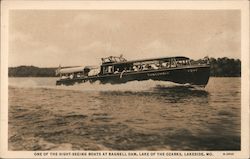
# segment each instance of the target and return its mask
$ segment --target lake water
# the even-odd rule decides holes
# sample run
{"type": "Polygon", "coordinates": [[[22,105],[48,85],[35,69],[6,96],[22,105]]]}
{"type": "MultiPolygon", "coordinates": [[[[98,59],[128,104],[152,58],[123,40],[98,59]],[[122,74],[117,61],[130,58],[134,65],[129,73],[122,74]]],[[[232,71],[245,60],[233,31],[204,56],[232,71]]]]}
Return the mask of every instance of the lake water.
{"type": "Polygon", "coordinates": [[[72,86],[55,86],[56,78],[9,78],[9,150],[124,150],[240,150],[240,129],[241,125],[240,121],[241,101],[240,78],[210,78],[208,84],[205,89],[197,88],[193,88],[187,85],[180,85],[169,82],[143,81],[139,82],[130,82],[125,84],[115,85],[105,84],[107,85],[85,83],[72,86]]]}

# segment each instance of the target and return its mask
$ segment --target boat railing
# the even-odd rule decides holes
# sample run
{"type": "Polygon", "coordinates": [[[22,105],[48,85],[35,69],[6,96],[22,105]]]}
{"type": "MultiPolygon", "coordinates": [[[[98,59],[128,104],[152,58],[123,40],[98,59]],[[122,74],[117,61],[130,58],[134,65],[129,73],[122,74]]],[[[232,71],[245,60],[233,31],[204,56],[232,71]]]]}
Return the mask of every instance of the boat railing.
{"type": "Polygon", "coordinates": [[[101,58],[102,62],[102,64],[107,63],[123,62],[124,62],[128,61],[126,59],[122,57],[122,55],[119,56],[111,56],[103,58],[101,58]]]}

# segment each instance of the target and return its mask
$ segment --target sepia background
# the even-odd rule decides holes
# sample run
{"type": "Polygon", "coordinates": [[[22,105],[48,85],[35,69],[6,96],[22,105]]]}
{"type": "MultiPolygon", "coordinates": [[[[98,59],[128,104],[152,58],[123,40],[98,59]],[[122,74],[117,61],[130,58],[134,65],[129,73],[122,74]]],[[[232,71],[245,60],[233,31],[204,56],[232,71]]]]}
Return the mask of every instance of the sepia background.
{"type": "Polygon", "coordinates": [[[54,150],[195,150],[241,150],[241,60],[241,20],[240,10],[117,10],[11,10],[9,16],[9,76],[9,130],[8,134],[9,150],[19,151],[54,150]],[[31,71],[23,70],[23,66],[49,67],[66,66],[93,65],[99,64],[101,57],[122,54],[128,59],[136,59],[169,56],[186,56],[194,59],[198,59],[209,56],[213,62],[211,67],[216,71],[211,75],[208,85],[203,89],[167,82],[146,81],[142,82],[135,81],[119,85],[106,85],[85,83],[73,86],[55,86],[56,77],[41,77],[36,73],[31,75],[31,71]],[[20,75],[20,69],[29,73],[20,75]],[[229,74],[228,70],[236,71],[229,74]]]}
{"type": "Polygon", "coordinates": [[[172,56],[186,56],[196,60],[207,56],[216,58],[221,57],[240,59],[240,38],[241,40],[240,31],[241,24],[240,15],[240,10],[11,10],[9,13],[9,45],[9,66],[30,65],[41,67],[54,67],[60,64],[63,66],[90,65],[95,65],[100,63],[100,58],[112,55],[118,55],[123,54],[125,58],[132,60],[144,58],[172,56]]]}

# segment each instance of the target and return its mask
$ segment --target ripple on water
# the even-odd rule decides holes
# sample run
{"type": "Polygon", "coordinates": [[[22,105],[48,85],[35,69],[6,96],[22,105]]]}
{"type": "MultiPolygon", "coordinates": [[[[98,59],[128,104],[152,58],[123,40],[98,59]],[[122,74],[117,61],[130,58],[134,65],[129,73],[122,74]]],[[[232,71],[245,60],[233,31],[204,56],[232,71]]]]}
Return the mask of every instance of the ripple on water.
{"type": "Polygon", "coordinates": [[[101,85],[97,83],[92,85],[88,83],[69,87],[63,86],[54,86],[55,79],[46,81],[46,78],[40,79],[28,79],[28,83],[22,79],[11,79],[9,90],[9,150],[93,150],[240,150],[240,109],[240,80],[236,78],[211,78],[208,85],[205,89],[195,88],[188,85],[178,85],[167,82],[166,83],[150,81],[140,82],[135,82],[119,85],[101,85]]]}

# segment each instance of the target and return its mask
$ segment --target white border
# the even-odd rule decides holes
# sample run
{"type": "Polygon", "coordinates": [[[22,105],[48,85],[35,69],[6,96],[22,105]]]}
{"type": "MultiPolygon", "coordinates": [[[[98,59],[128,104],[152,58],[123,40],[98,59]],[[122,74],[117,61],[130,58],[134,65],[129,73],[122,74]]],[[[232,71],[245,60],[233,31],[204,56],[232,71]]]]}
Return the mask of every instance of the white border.
{"type": "MultiPolygon", "coordinates": [[[[177,10],[175,9],[184,10],[235,10],[233,9],[241,10],[241,57],[242,65],[241,88],[241,151],[210,151],[214,155],[211,157],[207,156],[203,157],[199,156],[185,156],[181,157],[177,156],[161,157],[152,156],[147,158],[216,158],[249,158],[249,67],[249,1],[2,1],[1,4],[1,145],[0,157],[5,158],[47,158],[44,156],[35,156],[33,151],[8,151],[8,78],[8,16],[9,10],[16,9],[46,9],[60,10],[64,9],[71,10],[78,10],[82,9],[87,10],[108,10],[112,9],[121,10],[177,10]],[[223,155],[223,152],[233,152],[235,155],[223,155]]],[[[107,158],[104,156],[97,157],[91,156],[80,156],[79,158],[107,158]]],[[[142,158],[142,156],[134,157],[129,156],[125,157],[118,157],[121,158],[142,158]]],[[[183,153],[187,151],[169,151],[172,152],[179,152],[183,153]]],[[[50,156],[50,158],[58,158],[58,156],[50,156]]],[[[48,152],[49,153],[54,151],[41,151],[44,153],[48,152]]],[[[210,152],[208,151],[193,151],[196,152],[210,152]]],[[[112,157],[110,155],[109,158],[117,158],[117,156],[112,157]]],[[[64,151],[67,152],[76,152],[74,151],[64,151]]],[[[130,152],[128,151],[118,151],[121,152],[130,152]]],[[[146,151],[150,153],[155,151],[146,151]]],[[[156,151],[160,153],[165,151],[156,151]]],[[[92,151],[84,151],[88,153],[92,151]]],[[[59,157],[68,158],[61,156],[59,157]]]]}

